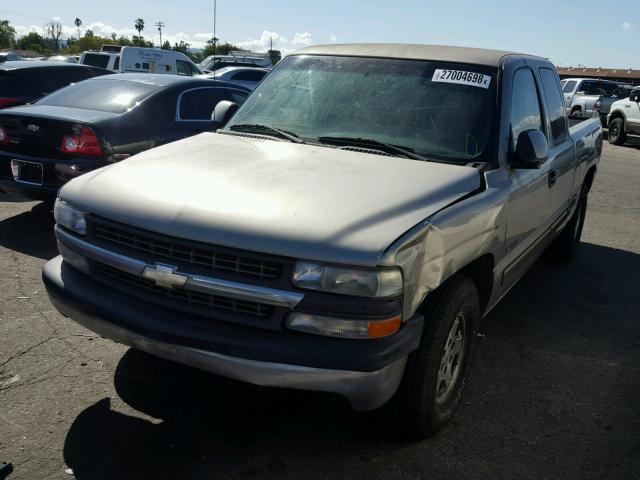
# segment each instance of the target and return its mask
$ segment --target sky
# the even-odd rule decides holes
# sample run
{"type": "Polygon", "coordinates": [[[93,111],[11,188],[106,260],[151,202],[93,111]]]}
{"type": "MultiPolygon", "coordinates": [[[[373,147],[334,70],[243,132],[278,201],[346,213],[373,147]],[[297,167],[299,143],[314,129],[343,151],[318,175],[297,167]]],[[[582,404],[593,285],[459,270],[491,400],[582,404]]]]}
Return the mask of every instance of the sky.
{"type": "MultiPolygon", "coordinates": [[[[605,2],[589,0],[486,0],[482,1],[458,0],[368,0],[325,0],[310,2],[303,0],[217,0],[217,35],[220,39],[254,51],[267,51],[271,39],[275,48],[287,53],[312,44],[366,42],[423,43],[502,49],[534,54],[549,58],[559,66],[583,66],[640,69],[640,21],[629,13],[637,11],[638,0],[618,0],[614,8],[604,8],[605,2]]],[[[72,21],[77,17],[96,34],[108,36],[113,32],[129,36],[137,33],[132,26],[137,17],[144,18],[146,27],[142,35],[157,44],[159,40],[157,30],[153,25],[158,21],[166,22],[162,40],[189,42],[194,47],[201,47],[213,34],[213,0],[128,0],[87,1],[83,0],[30,0],[27,8],[20,8],[20,2],[1,2],[6,6],[0,6],[0,19],[9,19],[20,35],[33,30],[42,32],[42,25],[54,17],[64,24],[63,37],[78,34],[72,21]]]]}

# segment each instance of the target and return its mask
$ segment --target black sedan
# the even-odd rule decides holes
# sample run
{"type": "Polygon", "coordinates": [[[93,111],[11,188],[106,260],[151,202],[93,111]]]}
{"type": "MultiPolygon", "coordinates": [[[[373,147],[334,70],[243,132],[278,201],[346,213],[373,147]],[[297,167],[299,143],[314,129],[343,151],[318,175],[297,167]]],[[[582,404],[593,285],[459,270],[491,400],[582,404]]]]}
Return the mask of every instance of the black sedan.
{"type": "Polygon", "coordinates": [[[153,147],[203,132],[215,130],[219,125],[211,120],[212,111],[219,101],[228,100],[241,105],[251,91],[241,86],[223,82],[171,75],[138,74],[130,73],[93,78],[64,88],[31,105],[12,108],[0,111],[0,190],[36,199],[51,199],[65,182],[84,173],[120,160],[153,147]]]}
{"type": "Polygon", "coordinates": [[[67,85],[98,76],[112,74],[109,70],[84,65],[47,61],[8,61],[0,64],[0,109],[20,105],[34,101],[67,85]]]}

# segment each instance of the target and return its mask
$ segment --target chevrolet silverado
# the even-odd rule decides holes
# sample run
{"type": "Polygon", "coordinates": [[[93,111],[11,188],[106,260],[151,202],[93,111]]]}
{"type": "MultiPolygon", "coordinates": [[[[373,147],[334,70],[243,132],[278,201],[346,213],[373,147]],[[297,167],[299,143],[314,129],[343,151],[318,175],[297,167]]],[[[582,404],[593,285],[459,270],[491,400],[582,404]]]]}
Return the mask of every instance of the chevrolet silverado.
{"type": "Polygon", "coordinates": [[[51,300],[60,312],[105,337],[161,357],[253,384],[329,392],[345,397],[355,410],[366,411],[385,406],[394,425],[410,438],[423,438],[441,429],[452,417],[460,401],[480,319],[488,313],[545,250],[558,260],[570,259],[579,243],[589,194],[602,149],[603,137],[599,119],[588,119],[570,127],[556,68],[545,58],[501,51],[424,45],[358,44],[307,47],[283,59],[239,108],[227,100],[216,105],[213,116],[227,125],[216,133],[204,133],[141,153],[124,162],[85,174],[62,187],[55,207],[56,231],[61,256],[47,262],[42,275],[51,300]]]}

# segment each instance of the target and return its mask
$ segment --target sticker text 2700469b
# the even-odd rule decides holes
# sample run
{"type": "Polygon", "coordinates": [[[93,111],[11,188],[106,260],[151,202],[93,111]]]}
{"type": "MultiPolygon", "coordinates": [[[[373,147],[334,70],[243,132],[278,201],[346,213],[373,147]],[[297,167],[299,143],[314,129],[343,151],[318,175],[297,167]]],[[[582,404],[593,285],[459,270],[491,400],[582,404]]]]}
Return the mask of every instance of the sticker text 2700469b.
{"type": "Polygon", "coordinates": [[[478,73],[458,70],[440,69],[435,69],[432,81],[435,82],[439,82],[459,84],[474,86],[487,89],[489,88],[491,81],[491,76],[478,73]]]}

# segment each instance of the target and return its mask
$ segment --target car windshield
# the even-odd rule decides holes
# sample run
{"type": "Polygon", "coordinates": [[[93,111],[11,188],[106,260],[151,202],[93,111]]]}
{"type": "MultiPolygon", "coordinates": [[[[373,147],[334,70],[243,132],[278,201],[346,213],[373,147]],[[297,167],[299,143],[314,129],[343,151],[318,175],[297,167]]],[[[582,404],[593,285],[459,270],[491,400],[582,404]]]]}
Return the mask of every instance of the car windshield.
{"type": "Polygon", "coordinates": [[[156,85],[135,81],[98,79],[90,79],[66,87],[51,94],[38,101],[37,105],[48,105],[116,113],[122,113],[134,107],[160,88],[156,85]]]}
{"type": "Polygon", "coordinates": [[[495,121],[496,69],[482,66],[440,62],[374,58],[325,56],[291,56],[282,61],[245,102],[227,128],[239,131],[243,126],[258,125],[273,127],[289,132],[307,141],[323,142],[328,138],[335,144],[337,138],[346,139],[340,145],[349,145],[348,139],[352,139],[355,146],[362,146],[362,140],[370,140],[369,147],[375,148],[374,143],[393,145],[427,158],[466,163],[473,161],[489,161],[492,128],[495,121]]]}

